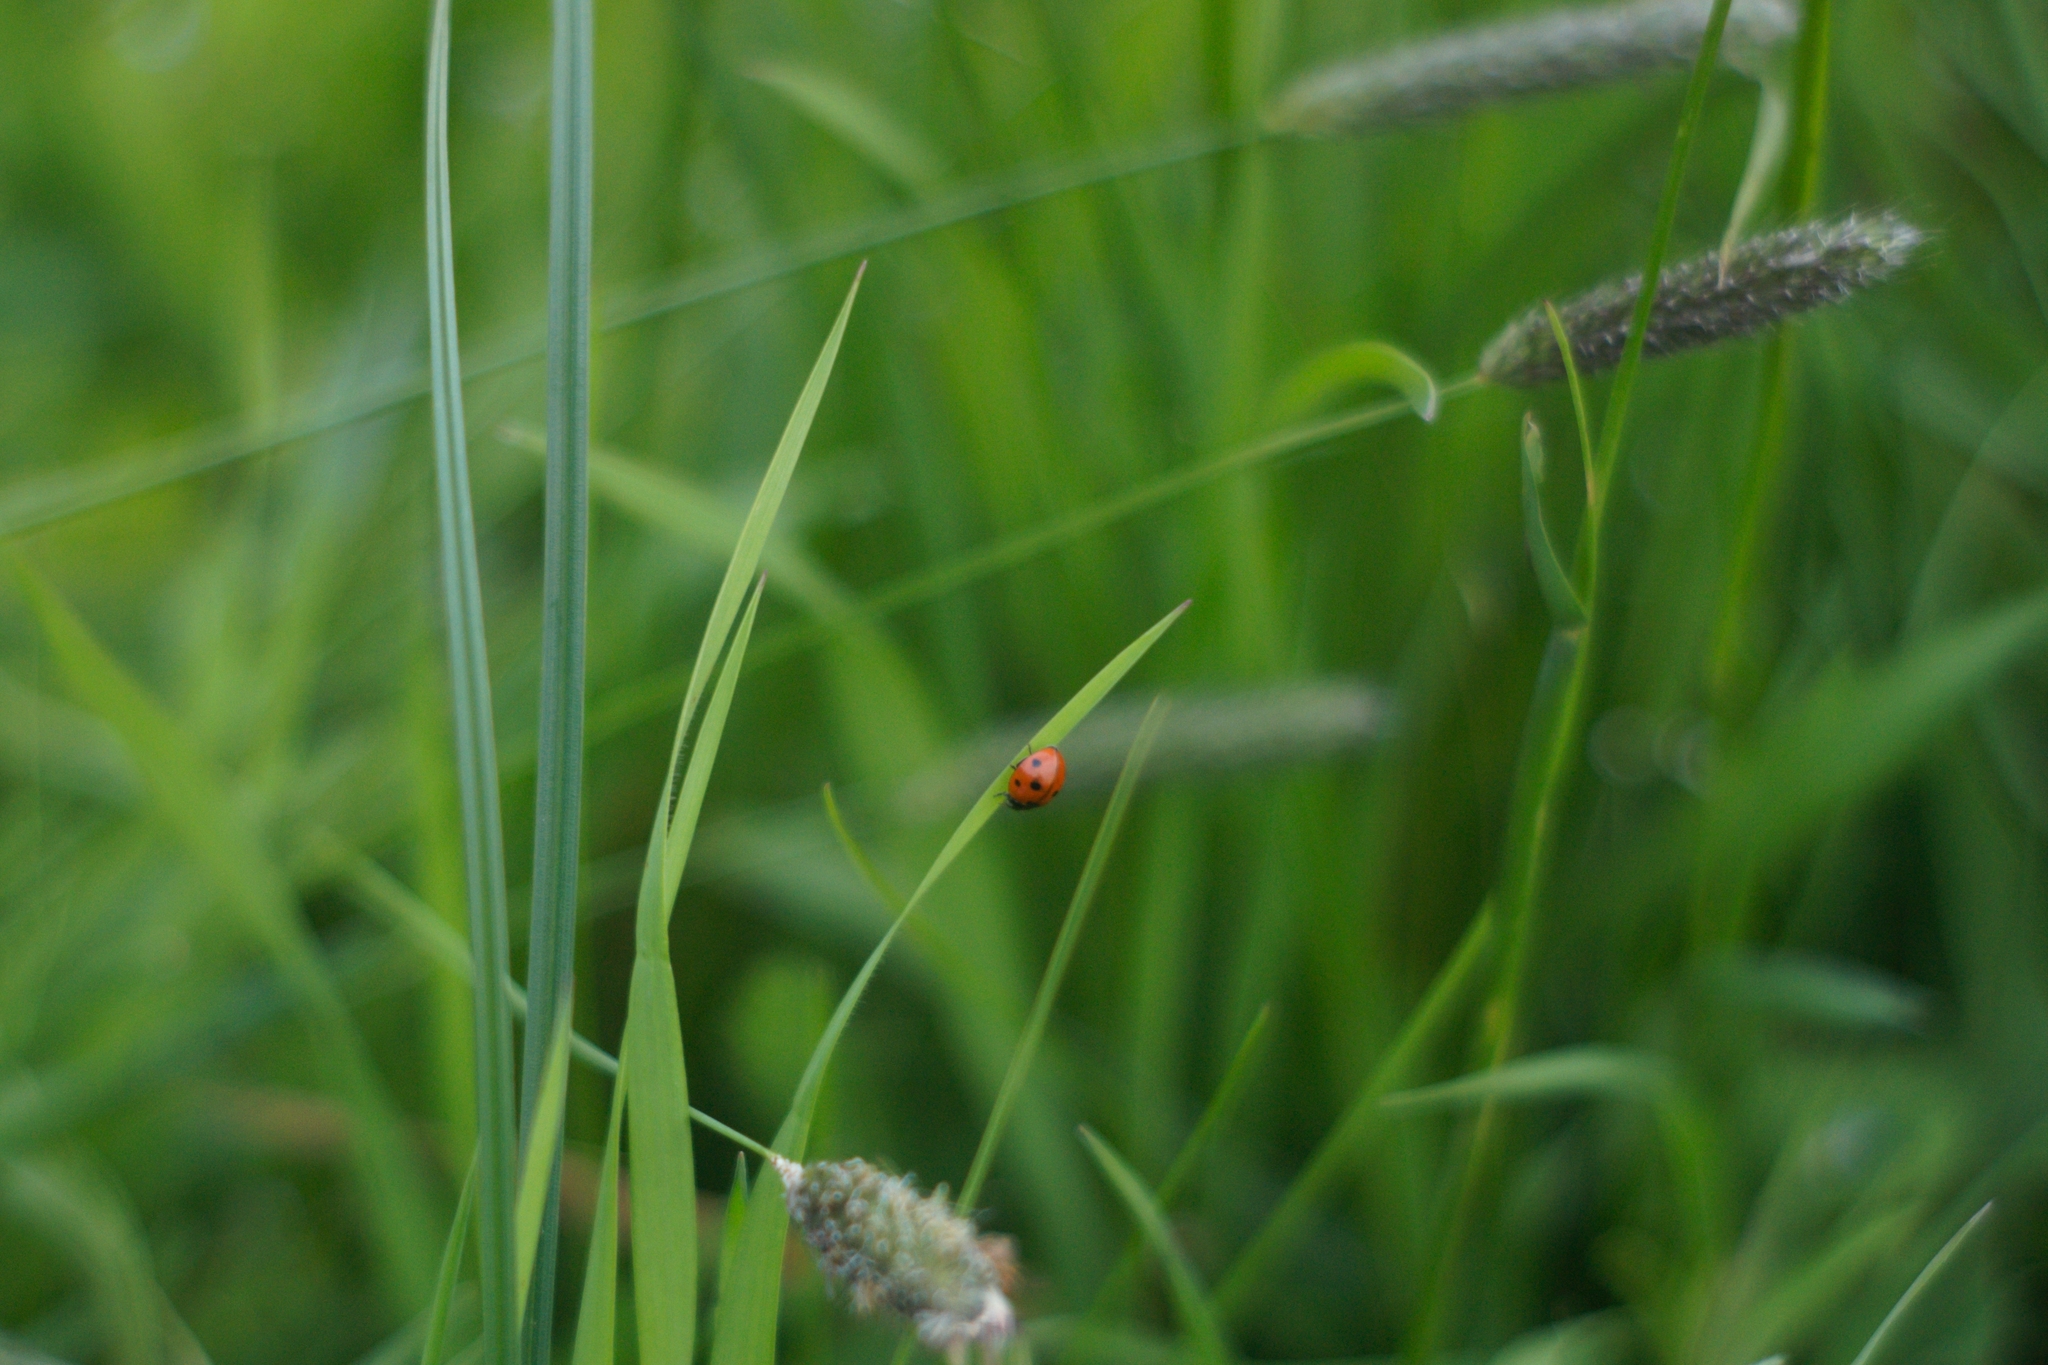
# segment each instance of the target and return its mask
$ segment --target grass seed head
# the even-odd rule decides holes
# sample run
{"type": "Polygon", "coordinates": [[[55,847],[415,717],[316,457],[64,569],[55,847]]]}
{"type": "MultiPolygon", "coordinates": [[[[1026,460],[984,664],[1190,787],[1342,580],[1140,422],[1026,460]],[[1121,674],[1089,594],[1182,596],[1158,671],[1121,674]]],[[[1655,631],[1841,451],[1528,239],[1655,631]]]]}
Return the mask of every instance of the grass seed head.
{"type": "Polygon", "coordinates": [[[784,1159],[776,1161],[791,1216],[827,1277],[843,1288],[856,1312],[888,1311],[911,1321],[924,1345],[959,1359],[970,1344],[994,1354],[1013,1333],[1016,1319],[1007,1295],[1016,1271],[1008,1238],[982,1238],[973,1223],[953,1210],[942,1186],[932,1195],[921,1194],[907,1177],[890,1175],[859,1159],[802,1166],[784,1159]]]}
{"type": "MultiPolygon", "coordinates": [[[[1279,96],[1267,121],[1274,131],[1325,136],[1355,133],[1443,117],[1517,97],[1615,81],[1693,63],[1712,9],[1712,0],[1643,0],[1632,4],[1563,8],[1528,18],[1470,28],[1379,53],[1343,60],[1304,75],[1279,96]]],[[[1722,43],[1723,58],[1738,69],[1755,70],[1765,55],[1796,34],[1797,17],[1785,0],[1734,0],[1722,43]]]]}
{"type": "MultiPolygon", "coordinates": [[[[1890,276],[1909,261],[1926,239],[1924,232],[1889,212],[1800,225],[1740,242],[1724,261],[1718,252],[1708,252],[1662,271],[1643,346],[1645,355],[1660,356],[1754,334],[1796,314],[1839,301],[1890,276]]],[[[1643,282],[1639,274],[1606,283],[1557,305],[1581,375],[1614,368],[1621,360],[1643,282]]],[[[1544,309],[1539,303],[1502,330],[1482,353],[1478,372],[1487,383],[1530,388],[1564,377],[1564,366],[1544,309]]]]}

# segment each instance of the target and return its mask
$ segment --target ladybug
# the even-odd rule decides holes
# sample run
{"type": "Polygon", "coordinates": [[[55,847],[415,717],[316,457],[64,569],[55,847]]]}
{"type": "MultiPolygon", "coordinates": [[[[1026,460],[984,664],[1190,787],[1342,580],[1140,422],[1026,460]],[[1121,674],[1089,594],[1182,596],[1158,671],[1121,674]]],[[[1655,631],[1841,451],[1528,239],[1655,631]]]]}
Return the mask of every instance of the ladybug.
{"type": "Polygon", "coordinates": [[[1048,747],[1033,752],[1014,767],[1008,785],[1006,799],[1010,808],[1019,810],[1043,807],[1061,791],[1066,775],[1066,762],[1057,748],[1048,747]]]}

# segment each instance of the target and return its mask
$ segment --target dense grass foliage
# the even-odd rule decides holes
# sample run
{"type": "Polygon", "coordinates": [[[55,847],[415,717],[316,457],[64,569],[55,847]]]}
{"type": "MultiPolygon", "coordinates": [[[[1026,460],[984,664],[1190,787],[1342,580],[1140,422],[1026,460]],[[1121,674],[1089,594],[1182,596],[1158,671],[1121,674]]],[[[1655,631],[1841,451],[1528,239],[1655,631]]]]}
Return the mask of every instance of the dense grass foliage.
{"type": "MultiPolygon", "coordinates": [[[[458,357],[442,313],[430,394],[422,155],[429,4],[117,0],[0,8],[0,1196],[0,1358],[142,1365],[417,1361],[485,1108],[478,1221],[431,1334],[516,1355],[522,1304],[551,1315],[555,1360],[656,1360],[639,1331],[723,1365],[891,1359],[902,1324],[851,1315],[783,1226],[776,1171],[686,1115],[690,1107],[791,1154],[969,1185],[981,1229],[1016,1239],[1017,1359],[1177,1360],[2020,1361],[2048,1353],[2048,25],[2024,0],[1737,0],[1677,178],[1672,156],[1701,25],[1667,4],[1626,63],[1574,56],[1549,20],[1400,67],[1401,45],[1555,7],[1495,0],[705,4],[594,0],[588,297],[577,274],[576,117],[551,138],[548,6],[454,3],[445,128],[458,357]],[[1643,270],[1663,227],[1691,293],[1723,302],[1738,238],[1857,213],[1928,233],[1896,275],[1755,337],[1521,390],[1461,379],[1511,321],[1551,376],[1566,353],[1539,307],[1643,270]],[[471,991],[507,908],[511,976],[573,1009],[574,1049],[537,1013],[521,1085],[497,1032],[519,1000],[471,991]],[[996,809],[1016,746],[1078,717],[1061,798],[1034,813],[996,809]],[[512,1109],[545,1133],[568,1054],[557,1254],[545,1148],[513,1152],[512,1109]],[[576,454],[588,404],[588,613],[574,621],[576,454]],[[515,1175],[519,1242],[553,1287],[507,1300],[515,1175]],[[442,535],[462,501],[474,517],[475,596],[442,535]],[[488,641],[489,698],[462,650],[467,621],[488,641]],[[472,738],[494,714],[497,801],[472,738]],[[1366,53],[1368,79],[1295,79],[1366,53]],[[501,857],[476,823],[502,806],[501,857]]],[[[1639,294],[1610,291],[1604,357],[1639,294]]]]}

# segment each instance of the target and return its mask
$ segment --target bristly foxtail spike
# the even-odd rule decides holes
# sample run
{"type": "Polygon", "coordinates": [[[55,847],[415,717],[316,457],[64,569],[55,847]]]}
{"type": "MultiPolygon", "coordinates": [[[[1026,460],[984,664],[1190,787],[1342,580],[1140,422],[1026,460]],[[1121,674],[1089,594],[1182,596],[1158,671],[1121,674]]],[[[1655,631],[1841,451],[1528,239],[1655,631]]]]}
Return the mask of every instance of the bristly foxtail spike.
{"type": "MultiPolygon", "coordinates": [[[[1326,65],[1296,80],[1278,97],[1266,121],[1274,132],[1316,136],[1356,134],[1453,115],[1520,97],[1630,79],[1690,65],[1695,60],[1712,11],[1712,0],[1640,0],[1636,3],[1572,6],[1469,28],[1326,65]]],[[[1751,75],[1764,68],[1771,53],[1797,35],[1798,15],[1785,0],[1734,0],[1720,50],[1728,64],[1751,75]]]]}
{"type": "Polygon", "coordinates": [[[920,1193],[907,1177],[889,1175],[859,1159],[802,1166],[779,1156],[774,1161],[792,1218],[828,1279],[840,1286],[857,1312],[885,1310],[911,1321],[925,1346],[962,1362],[969,1345],[995,1350],[1009,1341],[1016,1329],[1015,1314],[1005,1291],[1015,1268],[1005,1239],[985,1238],[943,1198],[920,1193]]]}
{"type": "MultiPolygon", "coordinates": [[[[1740,242],[1726,258],[1712,251],[1668,268],[1661,275],[1643,346],[1644,355],[1660,356],[1752,335],[1797,314],[1841,301],[1902,269],[1927,240],[1925,233],[1891,212],[1798,225],[1740,242]]],[[[1614,368],[1622,359],[1641,287],[1640,275],[1608,282],[1556,306],[1581,376],[1614,368]]],[[[1506,326],[1482,352],[1478,375],[1489,384],[1531,388],[1565,377],[1563,360],[1551,322],[1540,304],[1506,326]]]]}

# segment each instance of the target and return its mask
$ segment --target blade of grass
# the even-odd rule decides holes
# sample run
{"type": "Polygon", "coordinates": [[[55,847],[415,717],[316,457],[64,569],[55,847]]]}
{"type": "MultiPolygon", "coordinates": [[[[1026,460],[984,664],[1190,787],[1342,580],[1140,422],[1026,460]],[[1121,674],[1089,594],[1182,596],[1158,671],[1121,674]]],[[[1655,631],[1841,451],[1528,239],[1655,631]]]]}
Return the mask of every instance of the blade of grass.
{"type": "Polygon", "coordinates": [[[1597,461],[1598,481],[1603,490],[1610,487],[1660,278],[1675,225],[1681,191],[1731,7],[1731,0],[1714,0],[1688,84],[1667,175],[1643,269],[1635,314],[1603,415],[1597,461]]]}
{"type": "Polygon", "coordinates": [[[1533,413],[1525,413],[1522,431],[1522,494],[1525,540],[1540,589],[1556,626],[1568,628],[1582,625],[1587,613],[1560,559],[1548,529],[1542,502],[1542,472],[1545,459],[1541,432],[1533,413]]]}
{"type": "Polygon", "coordinates": [[[517,1343],[512,1217],[516,1132],[511,1011],[497,983],[509,974],[509,936],[495,735],[468,469],[454,275],[448,161],[449,0],[437,0],[433,18],[426,106],[426,202],[431,385],[442,580],[461,805],[471,954],[478,967],[473,976],[478,1155],[478,1229],[482,1350],[487,1360],[512,1362],[517,1343]]]}
{"type": "MultiPolygon", "coordinates": [[[[1272,1015],[1270,1002],[1260,1008],[1198,1121],[1174,1157],[1159,1184],[1155,1199],[1161,1208],[1170,1211],[1207,1154],[1225,1117],[1231,1112],[1261,1046],[1272,1015]]],[[[1088,1315],[1091,1320],[1103,1318],[1126,1301],[1143,1267],[1149,1244],[1141,1231],[1134,1234],[1098,1292],[1088,1315]]]]}
{"type": "Polygon", "coordinates": [[[9,1222],[28,1225],[65,1253],[85,1280],[104,1359],[115,1365],[161,1365],[168,1357],[162,1301],[143,1234],[119,1189],[80,1160],[40,1157],[0,1159],[0,1206],[13,1215],[9,1222]]]}
{"type": "Polygon", "coordinates": [[[1083,1125],[1079,1133],[1116,1192],[1123,1201],[1165,1267],[1176,1308],[1195,1357],[1207,1365],[1224,1365],[1231,1357],[1212,1309],[1205,1299],[1192,1266],[1173,1238],[1163,1214],[1138,1177],[1100,1137],[1083,1125]]]}
{"type": "Polygon", "coordinates": [[[1380,1100],[1407,1076],[1426,1049],[1433,1045],[1478,976],[1491,961],[1497,946],[1497,918],[1490,901],[1474,918],[1423,997],[1342,1115],[1286,1190],[1268,1218],[1221,1278],[1214,1298],[1225,1321],[1235,1321],[1250,1308],[1253,1295],[1262,1287],[1275,1259],[1302,1235],[1311,1208],[1363,1157],[1366,1142],[1385,1122],[1380,1100]]]}
{"type": "MultiPolygon", "coordinates": [[[[712,1346],[711,1365],[773,1365],[788,1212],[779,1175],[771,1164],[765,1165],[750,1196],[731,1277],[719,1309],[718,1330],[712,1346]]],[[[994,776],[954,831],[841,998],[800,1077],[790,1109],[772,1144],[778,1153],[801,1163],[824,1074],[850,1017],[895,938],[935,884],[1003,804],[1010,764],[994,776]]],[[[1112,689],[1191,605],[1185,601],[1109,662],[1019,750],[1013,763],[1038,748],[1059,743],[1112,689]]]]}
{"type": "Polygon", "coordinates": [[[151,695],[111,656],[46,580],[17,552],[12,559],[46,641],[78,702],[104,720],[123,744],[150,787],[156,812],[241,924],[242,931],[264,951],[297,1004],[326,1085],[350,1108],[355,1187],[368,1213],[382,1287],[395,1311],[415,1312],[431,1286],[438,1231],[429,1222],[426,1188],[389,1096],[299,908],[293,888],[213,764],[151,695]]]}
{"type": "MultiPolygon", "coordinates": [[[[667,789],[661,797],[642,882],[621,1080],[632,1092],[627,1111],[632,1138],[634,1291],[640,1346],[644,1360],[689,1362],[693,1357],[696,1331],[697,1254],[694,1168],[687,1083],[668,929],[681,858],[672,854],[675,827],[687,822],[682,851],[695,824],[695,809],[671,825],[667,789]]],[[[720,745],[725,720],[765,584],[757,582],[723,665],[683,781],[683,800],[699,805],[720,745]]]]}
{"type": "Polygon", "coordinates": [[[539,1262],[540,1240],[545,1218],[546,1200],[557,1173],[565,1107],[570,1049],[570,996],[561,999],[547,1046],[539,1050],[544,1059],[541,1089],[525,1137],[514,1204],[515,1264],[521,1310],[533,1298],[531,1278],[539,1262]]]}
{"type": "Polygon", "coordinates": [[[1930,1260],[1887,1314],[1851,1365],[1873,1365],[1899,1322],[1905,1317],[1977,1228],[1993,1210],[1995,1203],[1987,1202],[1959,1228],[1930,1260]]]}
{"type": "Polygon", "coordinates": [[[981,1138],[955,1203],[963,1211],[973,1209],[1004,1133],[1014,1104],[1029,1074],[1055,1002],[1143,768],[1170,707],[1164,698],[1154,699],[1133,742],[1074,891],[1011,1062],[1000,1085],[981,1138]]]}
{"type": "Polygon", "coordinates": [[[479,1163],[473,1155],[461,1192],[445,1246],[428,1315],[420,1357],[420,1365],[439,1365],[446,1358],[445,1345],[451,1307],[460,1278],[470,1225],[473,1215],[479,1163]]]}
{"type": "Polygon", "coordinates": [[[1576,361],[1575,351],[1561,317],[1553,303],[1545,299],[1544,307],[1565,371],[1574,411],[1575,425],[1581,450],[1587,503],[1589,507],[1598,499],[1594,437],[1589,421],[1583,386],[1576,361]]]}
{"type": "MultiPolygon", "coordinates": [[[[1016,168],[924,204],[816,232],[796,243],[769,246],[739,258],[621,298],[605,308],[597,330],[608,333],[793,276],[810,269],[1052,197],[1204,158],[1245,144],[1259,135],[1242,129],[1203,130],[1140,149],[1122,149],[1054,166],[1016,168]]],[[[7,538],[260,455],[391,413],[429,395],[432,384],[406,377],[251,435],[241,417],[84,465],[18,479],[0,490],[0,538],[7,538]]],[[[543,357],[544,346],[522,340],[499,348],[499,354],[462,374],[464,383],[495,375],[543,357]]]]}
{"type": "Polygon", "coordinates": [[[619,1229],[619,1158],[625,1099],[624,1083],[614,1084],[602,1157],[571,1365],[612,1365],[615,1357],[615,1341],[619,1229]]]}
{"type": "MultiPolygon", "coordinates": [[[[546,391],[547,449],[545,481],[541,651],[532,890],[527,976],[528,999],[540,1019],[551,1020],[570,997],[575,955],[583,751],[589,507],[588,456],[590,386],[593,66],[591,0],[553,0],[546,391]]],[[[552,1157],[540,1208],[535,1284],[520,1293],[533,1309],[524,1326],[527,1359],[542,1365],[550,1360],[559,1195],[559,1165],[552,1157]]],[[[522,1059],[521,1120],[529,1142],[542,1094],[544,1055],[530,1040],[522,1059]]]]}
{"type": "Polygon", "coordinates": [[[903,897],[888,880],[853,836],[839,809],[831,782],[823,784],[821,795],[828,821],[849,860],[882,903],[893,913],[900,913],[903,907],[903,897]]]}

